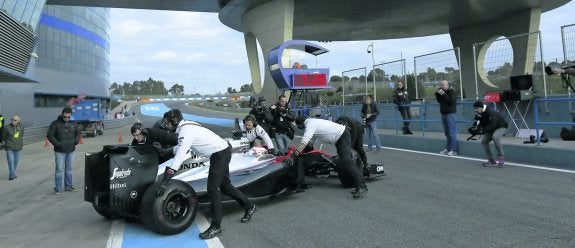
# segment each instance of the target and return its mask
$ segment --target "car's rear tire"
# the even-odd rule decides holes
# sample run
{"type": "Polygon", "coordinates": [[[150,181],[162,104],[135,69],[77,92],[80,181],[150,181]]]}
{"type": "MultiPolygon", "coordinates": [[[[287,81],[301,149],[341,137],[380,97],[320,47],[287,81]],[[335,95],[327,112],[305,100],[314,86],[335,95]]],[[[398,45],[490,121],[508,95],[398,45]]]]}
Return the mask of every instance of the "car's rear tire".
{"type": "Polygon", "coordinates": [[[111,220],[115,220],[120,219],[120,217],[116,212],[98,205],[96,205],[93,203],[92,205],[96,212],[105,218],[111,220]]]}
{"type": "Polygon", "coordinates": [[[156,190],[159,184],[155,183],[147,189],[142,199],[141,208],[142,220],[145,225],[156,233],[167,235],[177,234],[187,229],[193,222],[196,216],[198,201],[196,193],[190,185],[180,180],[171,180],[163,196],[158,198],[156,195],[156,190]]]}

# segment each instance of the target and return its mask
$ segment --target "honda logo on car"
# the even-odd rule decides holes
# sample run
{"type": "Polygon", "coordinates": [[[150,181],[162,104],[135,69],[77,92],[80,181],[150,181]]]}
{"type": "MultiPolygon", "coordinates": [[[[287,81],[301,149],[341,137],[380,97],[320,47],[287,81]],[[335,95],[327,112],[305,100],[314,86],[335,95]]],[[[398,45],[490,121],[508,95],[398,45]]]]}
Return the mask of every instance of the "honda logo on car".
{"type": "Polygon", "coordinates": [[[114,168],[114,170],[110,179],[111,180],[123,178],[125,178],[131,175],[131,169],[124,169],[114,168]]]}
{"type": "Polygon", "coordinates": [[[192,163],[185,163],[181,165],[179,169],[181,170],[182,169],[192,169],[194,168],[206,166],[204,163],[205,162],[194,162],[192,163]]]}

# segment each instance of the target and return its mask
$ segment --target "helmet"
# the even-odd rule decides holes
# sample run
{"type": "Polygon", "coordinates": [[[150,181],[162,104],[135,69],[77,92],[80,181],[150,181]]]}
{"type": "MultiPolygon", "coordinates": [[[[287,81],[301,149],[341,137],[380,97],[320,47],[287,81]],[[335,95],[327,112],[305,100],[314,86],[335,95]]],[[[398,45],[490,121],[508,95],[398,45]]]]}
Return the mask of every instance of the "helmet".
{"type": "Polygon", "coordinates": [[[181,111],[177,109],[171,109],[164,114],[164,119],[165,117],[166,121],[171,123],[173,125],[171,126],[177,127],[181,120],[182,122],[183,118],[181,111]]]}
{"type": "Polygon", "coordinates": [[[250,153],[253,157],[254,156],[258,157],[267,153],[267,149],[263,147],[253,147],[250,149],[250,153]]]}

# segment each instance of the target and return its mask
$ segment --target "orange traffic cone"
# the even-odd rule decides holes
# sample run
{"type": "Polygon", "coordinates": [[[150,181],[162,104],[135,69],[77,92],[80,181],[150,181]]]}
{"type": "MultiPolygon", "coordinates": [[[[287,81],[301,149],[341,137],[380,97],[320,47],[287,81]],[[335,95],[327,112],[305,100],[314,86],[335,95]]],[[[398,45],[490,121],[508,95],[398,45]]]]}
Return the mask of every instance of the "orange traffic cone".
{"type": "Polygon", "coordinates": [[[44,148],[45,147],[51,146],[50,145],[50,143],[47,137],[45,140],[44,148]]]}
{"type": "Polygon", "coordinates": [[[117,141],[119,142],[123,142],[122,134],[120,133],[118,136],[117,141]]]}
{"type": "Polygon", "coordinates": [[[83,140],[83,136],[81,135],[79,142],[79,144],[84,144],[83,140]]]}

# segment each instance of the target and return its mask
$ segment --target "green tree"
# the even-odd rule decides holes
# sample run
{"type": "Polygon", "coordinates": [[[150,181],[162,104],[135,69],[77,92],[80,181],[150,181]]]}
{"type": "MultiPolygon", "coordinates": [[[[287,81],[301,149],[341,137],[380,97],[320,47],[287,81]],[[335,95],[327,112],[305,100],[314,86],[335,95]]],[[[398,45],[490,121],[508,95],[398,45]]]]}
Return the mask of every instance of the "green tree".
{"type": "Polygon", "coordinates": [[[179,96],[183,95],[184,91],[184,87],[183,85],[175,84],[167,91],[173,95],[171,96],[179,96]]]}

